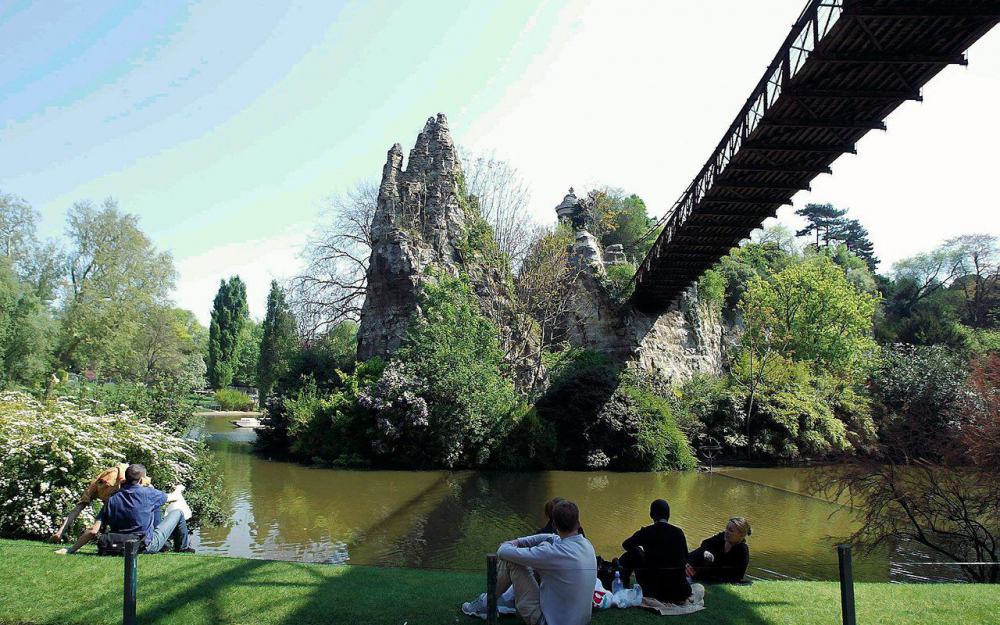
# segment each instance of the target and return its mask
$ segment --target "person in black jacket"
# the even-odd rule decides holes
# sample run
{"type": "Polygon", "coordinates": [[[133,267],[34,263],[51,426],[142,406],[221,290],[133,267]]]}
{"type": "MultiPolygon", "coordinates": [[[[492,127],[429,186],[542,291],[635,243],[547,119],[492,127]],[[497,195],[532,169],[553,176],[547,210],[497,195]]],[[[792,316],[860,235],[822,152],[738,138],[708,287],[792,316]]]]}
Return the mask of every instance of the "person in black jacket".
{"type": "Polygon", "coordinates": [[[631,573],[635,571],[636,581],[641,585],[644,595],[670,603],[682,603],[691,596],[692,590],[686,576],[687,543],[682,529],[668,523],[670,512],[669,505],[665,500],[657,499],[650,504],[650,516],[654,523],[640,529],[622,543],[625,553],[618,559],[623,569],[622,581],[627,584],[631,573]]]}
{"type": "Polygon", "coordinates": [[[749,561],[749,549],[745,539],[751,532],[750,523],[743,517],[734,517],[729,520],[724,531],[704,540],[698,548],[688,554],[689,576],[703,582],[737,583],[743,580],[749,561]]]}

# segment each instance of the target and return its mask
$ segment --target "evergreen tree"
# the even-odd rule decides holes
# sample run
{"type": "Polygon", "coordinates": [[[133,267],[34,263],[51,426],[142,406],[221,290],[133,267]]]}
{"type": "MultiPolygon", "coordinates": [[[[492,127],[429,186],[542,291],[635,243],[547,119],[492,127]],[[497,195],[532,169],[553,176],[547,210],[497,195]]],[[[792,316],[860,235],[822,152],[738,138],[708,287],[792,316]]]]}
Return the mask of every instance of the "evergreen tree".
{"type": "Polygon", "coordinates": [[[845,219],[838,224],[830,235],[831,239],[842,241],[848,250],[866,262],[870,270],[874,273],[880,261],[874,254],[874,247],[869,237],[869,233],[857,219],[845,219]]]}
{"type": "Polygon", "coordinates": [[[277,381],[289,370],[292,358],[297,347],[297,330],[295,320],[286,302],[284,293],[276,281],[272,281],[267,303],[267,310],[263,325],[263,335],[261,339],[257,376],[261,407],[277,381]]]}
{"type": "Polygon", "coordinates": [[[831,234],[837,231],[843,223],[842,217],[846,214],[847,209],[837,209],[831,204],[815,204],[811,203],[796,211],[795,214],[805,218],[808,223],[806,227],[796,232],[796,236],[808,236],[815,233],[815,245],[818,250],[822,236],[824,247],[828,247],[831,240],[831,234]]]}
{"type": "Polygon", "coordinates": [[[245,283],[237,276],[232,276],[228,282],[220,280],[220,287],[214,300],[209,331],[209,351],[208,372],[209,384],[214,388],[223,388],[232,382],[235,365],[235,357],[241,331],[248,318],[248,312],[245,283]]]}

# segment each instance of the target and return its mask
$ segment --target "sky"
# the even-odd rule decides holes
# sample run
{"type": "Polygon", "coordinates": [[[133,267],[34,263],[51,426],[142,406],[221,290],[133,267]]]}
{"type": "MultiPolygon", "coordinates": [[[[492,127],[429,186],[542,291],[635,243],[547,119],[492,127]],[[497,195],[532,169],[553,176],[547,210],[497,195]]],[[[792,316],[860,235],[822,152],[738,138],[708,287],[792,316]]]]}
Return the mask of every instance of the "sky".
{"type": "MultiPolygon", "coordinates": [[[[669,208],[708,158],[805,5],[805,0],[680,2],[675,0],[497,0],[414,2],[106,2],[0,2],[0,191],[25,198],[41,215],[41,235],[62,237],[67,209],[76,201],[115,198],[123,210],[135,214],[158,249],[171,251],[178,273],[174,300],[206,323],[219,280],[238,273],[247,283],[251,315],[262,317],[269,283],[295,274],[307,238],[324,221],[330,197],[380,174],[386,152],[397,141],[408,151],[427,117],[444,111],[456,142],[475,153],[492,153],[516,166],[531,191],[530,211],[539,223],[550,223],[567,187],[617,186],[641,196],[655,217],[669,208]]],[[[795,228],[794,210],[808,202],[832,202],[868,227],[883,268],[961,233],[1000,233],[1000,211],[993,183],[1000,170],[995,146],[1000,144],[1000,28],[969,49],[969,67],[948,67],[924,88],[924,102],[907,102],[887,119],[887,132],[871,132],[857,145],[858,155],[844,156],[777,218],[795,228]]]]}

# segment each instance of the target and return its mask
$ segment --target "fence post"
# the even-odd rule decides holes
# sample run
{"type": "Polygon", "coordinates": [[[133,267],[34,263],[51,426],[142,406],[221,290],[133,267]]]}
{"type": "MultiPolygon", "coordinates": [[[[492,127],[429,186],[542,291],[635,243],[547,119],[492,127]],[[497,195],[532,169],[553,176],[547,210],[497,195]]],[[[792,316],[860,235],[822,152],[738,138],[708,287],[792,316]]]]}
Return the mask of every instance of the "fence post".
{"type": "Polygon", "coordinates": [[[136,625],[137,566],[137,557],[140,544],[139,540],[133,539],[125,542],[124,547],[124,561],[125,565],[124,580],[123,625],[136,625]]]}
{"type": "Polygon", "coordinates": [[[857,625],[856,617],[852,565],[850,545],[841,544],[837,546],[839,565],[839,571],[843,625],[857,625]]]}
{"type": "Polygon", "coordinates": [[[486,587],[487,605],[487,625],[497,625],[498,620],[496,588],[497,588],[497,554],[489,554],[486,557],[487,589],[486,587]]]}

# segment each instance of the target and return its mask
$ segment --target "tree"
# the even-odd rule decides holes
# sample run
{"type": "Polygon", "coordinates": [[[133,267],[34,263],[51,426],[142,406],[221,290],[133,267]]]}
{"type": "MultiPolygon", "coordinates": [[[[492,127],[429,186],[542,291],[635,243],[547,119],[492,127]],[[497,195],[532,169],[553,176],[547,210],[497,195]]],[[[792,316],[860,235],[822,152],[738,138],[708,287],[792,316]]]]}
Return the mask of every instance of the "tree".
{"type": "Polygon", "coordinates": [[[974,328],[985,328],[1000,320],[994,318],[994,314],[1000,307],[1000,247],[997,236],[986,234],[973,234],[952,238],[941,245],[944,252],[955,259],[960,275],[956,281],[965,298],[963,321],[974,328]]]}
{"type": "Polygon", "coordinates": [[[0,253],[11,261],[12,265],[16,267],[20,263],[24,262],[31,253],[36,240],[35,232],[38,214],[24,199],[5,193],[0,193],[0,253]]]}
{"type": "MultiPolygon", "coordinates": [[[[571,261],[571,246],[574,240],[572,231],[569,227],[561,225],[549,230],[542,230],[533,241],[516,278],[516,289],[518,305],[525,314],[516,316],[517,320],[529,319],[538,325],[537,335],[539,339],[532,353],[534,374],[530,386],[534,387],[542,381],[543,365],[542,357],[545,353],[559,348],[565,341],[565,323],[580,293],[576,281],[582,269],[571,261]]],[[[522,335],[534,334],[525,328],[522,335]]]]}
{"type": "Polygon", "coordinates": [[[249,388],[258,388],[257,372],[258,372],[263,331],[263,325],[255,320],[247,318],[240,332],[237,342],[237,346],[233,360],[233,384],[249,388]]]}
{"type": "Polygon", "coordinates": [[[795,211],[795,214],[805,218],[808,225],[804,228],[796,232],[796,236],[809,236],[815,233],[815,247],[819,250],[821,237],[826,247],[830,244],[832,234],[837,232],[843,223],[842,218],[846,213],[847,209],[837,209],[831,204],[819,204],[811,203],[800,209],[795,211]]]}
{"type": "Polygon", "coordinates": [[[622,189],[607,187],[600,187],[589,192],[583,202],[586,226],[601,242],[602,247],[617,244],[622,245],[627,257],[634,262],[640,261],[648,252],[659,234],[660,228],[647,216],[645,202],[636,194],[626,195],[622,189]]]}
{"type": "Polygon", "coordinates": [[[151,307],[146,310],[134,340],[135,358],[129,369],[129,378],[150,384],[159,382],[177,386],[185,390],[203,387],[206,368],[203,357],[204,328],[190,311],[164,305],[151,307]]]}
{"type": "Polygon", "coordinates": [[[367,270],[372,245],[371,224],[378,201],[378,185],[366,180],[358,183],[353,189],[330,200],[328,220],[319,227],[307,244],[302,255],[306,263],[306,268],[289,282],[288,304],[296,317],[299,331],[305,340],[315,339],[345,320],[358,321],[367,286],[367,270]]]}
{"type": "MultiPolygon", "coordinates": [[[[855,516],[858,528],[849,541],[869,550],[890,542],[897,544],[917,543],[940,557],[954,562],[970,581],[997,583],[1000,579],[1000,487],[995,477],[1000,466],[1000,360],[994,355],[972,362],[969,376],[963,374],[970,363],[962,363],[959,384],[949,381],[944,389],[933,378],[937,372],[924,372],[912,359],[899,364],[907,369],[900,378],[917,383],[931,399],[945,400],[947,418],[938,415],[910,420],[908,427],[884,433],[878,452],[872,460],[861,459],[828,467],[816,475],[811,488],[850,504],[841,509],[855,516]]],[[[924,397],[905,398],[922,413],[930,412],[919,405],[924,397]]],[[[942,352],[940,347],[923,349],[942,352]]]]}
{"type": "Polygon", "coordinates": [[[272,281],[267,303],[267,309],[263,325],[258,370],[259,401],[262,407],[278,380],[287,374],[297,347],[297,330],[295,320],[285,300],[284,293],[276,281],[272,281]]]}
{"type": "Polygon", "coordinates": [[[870,271],[874,273],[880,261],[874,254],[874,246],[869,237],[869,233],[857,219],[846,219],[836,226],[835,230],[831,233],[831,239],[843,242],[847,249],[855,255],[865,261],[870,271]]]}
{"type": "Polygon", "coordinates": [[[746,334],[766,349],[773,349],[786,358],[812,362],[815,370],[851,374],[869,357],[876,347],[870,336],[873,318],[879,301],[877,296],[859,292],[848,282],[843,271],[824,255],[817,255],[783,270],[768,280],[756,278],[751,281],[744,296],[742,308],[754,311],[746,334]]]}
{"type": "Polygon", "coordinates": [[[10,261],[10,266],[22,283],[31,285],[31,290],[44,303],[50,302],[54,299],[65,269],[64,253],[54,241],[41,242],[37,239],[36,232],[38,213],[24,200],[9,194],[0,193],[0,253],[10,261]]]}
{"type": "Polygon", "coordinates": [[[67,257],[69,277],[62,299],[61,332],[57,354],[64,366],[80,369],[90,367],[111,377],[119,377],[128,370],[128,364],[134,355],[134,341],[143,319],[153,307],[167,305],[176,274],[170,254],[157,251],[147,236],[138,228],[138,217],[120,211],[116,202],[109,197],[98,210],[89,201],[78,202],[69,210],[67,232],[71,247],[67,257]]]}
{"type": "Polygon", "coordinates": [[[39,385],[51,368],[50,357],[52,321],[44,307],[31,291],[30,286],[19,282],[8,258],[0,257],[0,387],[9,384],[39,385]]]}
{"type": "Polygon", "coordinates": [[[515,167],[493,155],[477,155],[461,149],[465,185],[467,194],[476,198],[481,215],[492,227],[498,251],[509,258],[515,271],[520,267],[531,241],[532,224],[528,206],[531,192],[515,167]]]}
{"type": "Polygon", "coordinates": [[[219,289],[214,299],[209,330],[208,369],[207,373],[210,386],[214,388],[224,388],[232,382],[236,366],[235,360],[240,336],[248,319],[248,311],[245,285],[238,276],[233,276],[227,281],[221,279],[219,289]]]}

